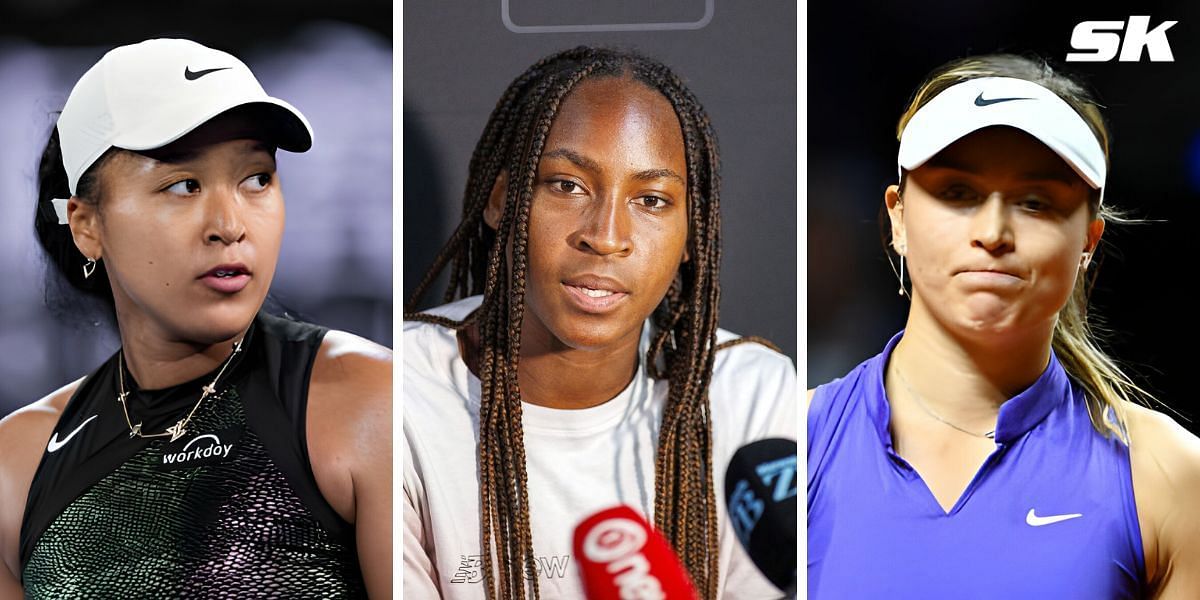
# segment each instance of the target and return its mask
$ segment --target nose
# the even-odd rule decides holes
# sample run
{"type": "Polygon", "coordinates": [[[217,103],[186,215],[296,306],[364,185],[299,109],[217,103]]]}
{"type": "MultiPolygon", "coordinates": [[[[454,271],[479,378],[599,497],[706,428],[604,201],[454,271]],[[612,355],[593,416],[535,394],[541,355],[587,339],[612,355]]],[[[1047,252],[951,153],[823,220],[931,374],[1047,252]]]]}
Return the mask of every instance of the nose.
{"type": "Polygon", "coordinates": [[[1012,250],[1014,241],[1009,212],[1002,196],[999,192],[993,192],[979,207],[972,219],[971,244],[976,247],[982,248],[992,254],[997,254],[1012,250]]]}
{"type": "Polygon", "coordinates": [[[208,195],[206,205],[206,223],[205,240],[209,243],[221,243],[226,245],[242,241],[246,232],[245,223],[242,212],[243,208],[243,202],[237,190],[220,189],[212,191],[208,195]]]}
{"type": "Polygon", "coordinates": [[[582,221],[573,236],[572,245],[583,251],[603,256],[612,255],[625,256],[632,251],[631,234],[631,216],[625,208],[625,204],[620,197],[599,196],[581,213],[582,221]]]}

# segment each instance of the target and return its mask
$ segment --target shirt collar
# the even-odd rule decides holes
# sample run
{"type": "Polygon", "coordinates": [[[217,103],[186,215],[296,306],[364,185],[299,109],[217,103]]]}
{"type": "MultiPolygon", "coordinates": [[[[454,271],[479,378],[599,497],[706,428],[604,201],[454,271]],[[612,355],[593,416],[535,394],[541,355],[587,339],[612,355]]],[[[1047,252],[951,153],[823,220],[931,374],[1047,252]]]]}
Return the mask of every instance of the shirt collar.
{"type": "MultiPolygon", "coordinates": [[[[1024,390],[1001,405],[995,432],[995,442],[1004,444],[1013,442],[1041,422],[1070,395],[1070,380],[1052,348],[1049,361],[1039,378],[1024,390]]],[[[892,441],[889,429],[890,409],[884,384],[884,372],[889,356],[905,333],[901,330],[891,338],[871,366],[867,409],[884,444],[890,448],[892,441]]]]}

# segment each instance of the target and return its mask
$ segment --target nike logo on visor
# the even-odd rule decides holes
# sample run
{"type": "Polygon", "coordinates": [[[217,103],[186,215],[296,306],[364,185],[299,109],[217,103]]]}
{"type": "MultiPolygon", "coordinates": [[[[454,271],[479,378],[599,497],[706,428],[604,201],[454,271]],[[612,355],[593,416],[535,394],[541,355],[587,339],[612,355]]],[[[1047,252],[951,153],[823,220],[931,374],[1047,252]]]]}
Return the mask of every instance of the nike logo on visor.
{"type": "Polygon", "coordinates": [[[63,447],[91,421],[99,415],[93,415],[84,421],[79,425],[64,438],[60,442],[58,439],[58,434],[56,431],[50,439],[47,448],[47,452],[51,453],[55,452],[63,447]]]}
{"type": "Polygon", "coordinates": [[[231,69],[231,67],[214,68],[197,71],[191,71],[190,68],[185,66],[185,71],[184,75],[186,80],[192,81],[214,72],[224,70],[231,69]]]}
{"type": "Polygon", "coordinates": [[[1044,516],[1039,516],[1035,514],[1035,509],[1031,508],[1026,517],[1026,523],[1031,526],[1035,527],[1048,525],[1076,518],[1082,517],[1082,513],[1078,513],[1044,516]]]}
{"type": "Polygon", "coordinates": [[[1034,98],[1019,97],[1001,98],[983,99],[983,92],[980,93],[973,103],[977,106],[982,107],[1004,102],[1019,100],[1031,100],[1034,98]]]}

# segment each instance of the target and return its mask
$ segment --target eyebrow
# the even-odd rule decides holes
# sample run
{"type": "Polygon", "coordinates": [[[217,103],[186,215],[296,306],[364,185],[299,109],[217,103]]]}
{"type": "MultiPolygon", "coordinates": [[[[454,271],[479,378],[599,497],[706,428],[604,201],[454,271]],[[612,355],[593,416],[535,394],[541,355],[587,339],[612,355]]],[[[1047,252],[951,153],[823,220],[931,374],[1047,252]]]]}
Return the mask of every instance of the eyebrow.
{"type": "MultiPolygon", "coordinates": [[[[579,167],[594,172],[599,172],[603,170],[597,162],[570,149],[560,148],[543,154],[543,159],[550,158],[560,158],[565,159],[579,167]]],[[[668,178],[677,180],[681,183],[685,183],[683,177],[670,168],[656,168],[639,171],[631,175],[634,180],[647,181],[668,178]]]]}
{"type": "MultiPolygon", "coordinates": [[[[1033,171],[1019,173],[1017,178],[1035,181],[1047,181],[1061,183],[1068,186],[1073,186],[1084,181],[1068,167],[1067,171],[1056,170],[1052,171],[1033,171]]],[[[949,169],[975,175],[979,174],[977,170],[947,158],[936,156],[923,165],[933,168],[949,169]]]]}

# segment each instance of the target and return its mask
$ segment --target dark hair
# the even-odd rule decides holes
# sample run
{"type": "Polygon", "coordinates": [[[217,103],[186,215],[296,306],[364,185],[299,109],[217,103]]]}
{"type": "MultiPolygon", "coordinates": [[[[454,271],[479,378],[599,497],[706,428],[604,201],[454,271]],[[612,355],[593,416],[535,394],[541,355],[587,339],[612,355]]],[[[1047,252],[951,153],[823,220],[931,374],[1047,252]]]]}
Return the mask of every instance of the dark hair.
{"type": "MultiPolygon", "coordinates": [[[[59,223],[51,200],[57,198],[70,198],[71,194],[62,156],[58,132],[55,126],[51,131],[39,162],[37,182],[37,204],[34,213],[34,227],[36,236],[45,254],[49,267],[46,276],[46,302],[53,307],[69,306],[70,301],[65,299],[67,287],[72,288],[108,307],[110,314],[114,305],[113,297],[103,260],[98,261],[92,276],[85,279],[82,268],[87,258],[76,247],[69,227],[59,223]]],[[[110,148],[79,178],[76,196],[82,202],[99,205],[101,190],[96,173],[117,151],[110,148]]]]}
{"type": "Polygon", "coordinates": [[[708,117],[698,100],[668,67],[641,54],[582,46],[543,58],[514,80],[499,99],[472,155],[461,222],[409,299],[406,317],[456,328],[479,327],[480,427],[478,448],[484,583],[489,597],[524,598],[527,580],[535,598],[539,596],[530,529],[526,463],[521,422],[521,395],[517,374],[522,319],[524,314],[529,212],[536,172],[546,138],[562,101],[581,80],[628,77],[660,93],[671,103],[681,127],[687,163],[688,262],[682,264],[674,282],[651,318],[655,330],[645,363],[652,377],[670,380],[656,451],[654,523],[671,543],[704,598],[716,598],[718,578],[718,535],[713,483],[711,416],[707,393],[715,356],[719,292],[720,234],[718,148],[708,117]],[[483,293],[482,305],[462,322],[412,312],[426,290],[448,265],[451,275],[444,301],[483,293]],[[508,173],[504,210],[496,231],[484,223],[483,212],[500,172],[508,173]],[[493,547],[500,564],[492,565],[493,547]],[[504,257],[511,246],[511,265],[504,257]]]}

